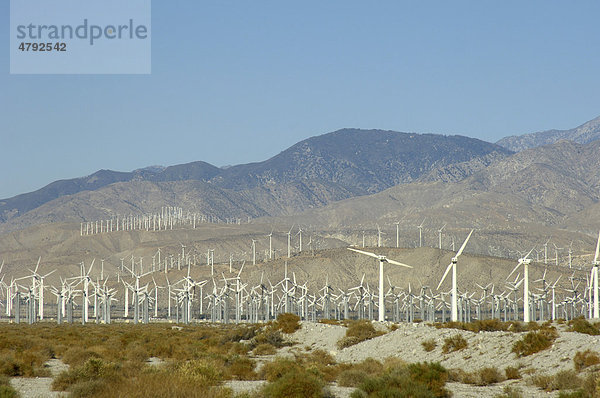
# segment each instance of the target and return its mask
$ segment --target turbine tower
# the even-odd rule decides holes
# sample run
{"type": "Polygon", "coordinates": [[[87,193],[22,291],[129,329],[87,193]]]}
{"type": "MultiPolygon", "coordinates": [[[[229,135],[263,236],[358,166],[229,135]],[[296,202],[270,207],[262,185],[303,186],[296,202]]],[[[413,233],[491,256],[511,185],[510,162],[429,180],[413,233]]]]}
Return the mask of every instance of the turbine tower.
{"type": "Polygon", "coordinates": [[[524,269],[523,270],[524,275],[523,282],[523,317],[525,323],[528,323],[530,321],[529,304],[529,285],[528,270],[528,266],[531,262],[531,259],[528,259],[528,257],[534,249],[531,249],[526,255],[526,256],[520,259],[517,265],[508,276],[507,280],[517,270],[519,266],[523,265],[524,269]]]}
{"type": "Polygon", "coordinates": [[[441,251],[442,247],[442,232],[445,227],[448,224],[444,224],[438,231],[439,243],[439,248],[441,251]]]}
{"type": "Polygon", "coordinates": [[[450,270],[452,269],[452,286],[451,309],[451,319],[454,323],[458,320],[457,301],[457,289],[456,266],[458,257],[461,255],[465,247],[473,232],[473,229],[471,231],[460,248],[455,257],[452,258],[450,263],[447,268],[436,290],[438,290],[445,279],[450,270]]]}
{"type": "Polygon", "coordinates": [[[592,267],[591,274],[590,283],[593,283],[593,318],[600,318],[599,306],[598,285],[598,266],[600,265],[600,261],[598,259],[600,252],[600,232],[599,234],[595,254],[594,260],[592,263],[592,267]]]}
{"type": "Polygon", "coordinates": [[[353,248],[347,248],[350,250],[362,254],[375,258],[379,260],[379,316],[378,318],[379,322],[383,322],[385,317],[384,291],[383,264],[384,262],[409,268],[413,268],[412,266],[408,265],[389,259],[385,256],[372,253],[360,250],[353,248]]]}
{"type": "Polygon", "coordinates": [[[417,227],[419,230],[419,247],[422,247],[422,231],[423,225],[425,221],[425,218],[422,223],[417,227]]]}

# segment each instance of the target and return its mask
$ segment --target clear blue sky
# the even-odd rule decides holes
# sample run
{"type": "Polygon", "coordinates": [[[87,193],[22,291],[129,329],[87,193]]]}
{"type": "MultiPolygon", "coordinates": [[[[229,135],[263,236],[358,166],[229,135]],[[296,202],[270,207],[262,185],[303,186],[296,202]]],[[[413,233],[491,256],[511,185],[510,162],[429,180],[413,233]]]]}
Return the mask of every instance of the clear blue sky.
{"type": "Polygon", "coordinates": [[[6,38],[0,42],[0,199],[36,189],[54,180],[86,175],[102,168],[125,171],[152,165],[172,165],[201,159],[218,166],[264,160],[303,139],[345,127],[378,128],[401,131],[461,134],[494,142],[504,136],[555,128],[571,128],[600,115],[600,1],[526,1],[481,2],[437,1],[294,1],[152,1],[152,74],[148,76],[9,76],[9,1],[0,1],[0,28],[6,38]]]}

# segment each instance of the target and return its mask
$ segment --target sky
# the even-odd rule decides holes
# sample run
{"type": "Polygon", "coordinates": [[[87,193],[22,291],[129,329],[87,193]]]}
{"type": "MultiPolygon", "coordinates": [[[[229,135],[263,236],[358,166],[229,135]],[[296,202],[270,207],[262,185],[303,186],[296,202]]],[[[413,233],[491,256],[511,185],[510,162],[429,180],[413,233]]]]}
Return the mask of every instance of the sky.
{"type": "Polygon", "coordinates": [[[148,75],[10,75],[9,1],[0,2],[0,65],[0,199],[39,189],[52,181],[88,175],[100,169],[127,171],[152,165],[172,165],[201,160],[219,166],[266,160],[301,140],[347,127],[372,128],[421,133],[459,134],[494,142],[503,137],[550,129],[570,129],[600,115],[600,23],[600,1],[526,1],[319,1],[152,1],[152,72],[148,75]]]}

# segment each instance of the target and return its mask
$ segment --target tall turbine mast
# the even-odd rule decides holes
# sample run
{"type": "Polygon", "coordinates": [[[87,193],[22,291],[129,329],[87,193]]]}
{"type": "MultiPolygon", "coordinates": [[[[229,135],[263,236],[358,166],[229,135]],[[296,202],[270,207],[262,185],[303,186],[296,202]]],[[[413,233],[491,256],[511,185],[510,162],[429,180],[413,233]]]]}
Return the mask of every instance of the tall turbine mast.
{"type": "Polygon", "coordinates": [[[451,309],[451,319],[454,323],[458,320],[457,299],[457,289],[456,266],[458,257],[461,255],[465,247],[473,232],[473,229],[471,231],[460,248],[455,257],[452,258],[450,263],[447,268],[436,290],[438,290],[445,279],[450,270],[452,269],[452,286],[451,309]]]}
{"type": "Polygon", "coordinates": [[[383,266],[384,262],[409,268],[413,268],[412,266],[408,265],[389,259],[385,256],[372,253],[352,248],[347,249],[364,255],[366,255],[375,258],[379,260],[379,315],[378,320],[382,323],[385,319],[384,287],[383,266]]]}

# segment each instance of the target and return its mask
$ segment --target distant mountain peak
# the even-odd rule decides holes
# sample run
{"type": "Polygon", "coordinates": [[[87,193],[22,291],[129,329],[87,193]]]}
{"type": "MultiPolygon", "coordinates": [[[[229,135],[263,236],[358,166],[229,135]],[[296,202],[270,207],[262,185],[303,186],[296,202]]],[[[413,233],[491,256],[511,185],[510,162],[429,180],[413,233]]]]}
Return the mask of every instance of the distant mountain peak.
{"type": "Polygon", "coordinates": [[[567,130],[550,130],[526,134],[522,135],[505,137],[496,143],[501,146],[516,152],[545,145],[554,143],[560,140],[567,140],[582,144],[586,144],[600,139],[600,116],[599,116],[575,128],[567,130]]]}

